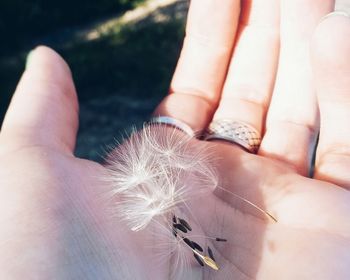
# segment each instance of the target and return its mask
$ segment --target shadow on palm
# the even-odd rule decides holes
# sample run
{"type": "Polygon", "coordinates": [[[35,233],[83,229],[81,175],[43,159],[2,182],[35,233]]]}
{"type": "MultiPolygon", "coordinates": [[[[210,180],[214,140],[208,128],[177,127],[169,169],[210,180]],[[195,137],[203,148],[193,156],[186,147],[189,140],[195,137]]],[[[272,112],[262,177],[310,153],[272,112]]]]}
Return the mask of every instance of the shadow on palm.
{"type": "Polygon", "coordinates": [[[278,161],[247,153],[236,146],[224,143],[205,143],[215,153],[220,187],[204,198],[192,201],[191,206],[206,236],[222,236],[227,239],[227,243],[212,243],[216,251],[221,268],[218,272],[205,270],[204,274],[209,279],[277,279],[283,274],[283,279],[309,279],[310,275],[314,275],[318,279],[331,279],[335,268],[339,269],[340,274],[346,271],[344,264],[340,263],[334,263],[334,256],[346,254],[344,247],[347,243],[344,235],[349,229],[349,224],[345,217],[349,207],[349,195],[345,190],[335,185],[301,176],[291,168],[278,161]],[[229,192],[233,193],[247,199],[265,210],[277,219],[277,224],[243,201],[232,196],[229,192]],[[316,267],[312,265],[313,260],[325,265],[321,267],[316,267]]]}

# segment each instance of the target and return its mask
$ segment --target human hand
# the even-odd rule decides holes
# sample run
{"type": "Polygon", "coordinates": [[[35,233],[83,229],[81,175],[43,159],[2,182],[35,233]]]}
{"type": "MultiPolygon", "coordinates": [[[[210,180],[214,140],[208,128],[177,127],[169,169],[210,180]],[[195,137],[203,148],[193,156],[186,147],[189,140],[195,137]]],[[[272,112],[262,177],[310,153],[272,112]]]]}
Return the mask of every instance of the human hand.
{"type": "MultiPolygon", "coordinates": [[[[104,207],[96,197],[100,197],[103,187],[98,179],[104,171],[103,167],[95,163],[75,158],[72,154],[74,147],[77,124],[77,105],[73,84],[67,67],[57,55],[44,48],[38,48],[32,56],[31,63],[23,76],[3,125],[0,136],[0,176],[2,189],[0,214],[1,226],[0,235],[2,254],[0,258],[1,278],[6,279],[140,279],[167,279],[172,265],[156,265],[153,248],[144,245],[149,238],[146,232],[132,233],[121,222],[111,219],[106,215],[104,207]]],[[[202,142],[202,145],[214,146],[220,165],[218,170],[222,179],[222,186],[265,208],[278,219],[278,224],[267,224],[242,205],[232,207],[230,200],[224,200],[220,194],[208,194],[205,205],[195,198],[188,201],[205,234],[225,236],[229,242],[215,245],[215,255],[220,268],[218,272],[200,268],[194,261],[188,272],[193,278],[222,279],[244,279],[248,277],[263,279],[311,279],[347,279],[349,223],[345,216],[349,209],[349,194],[340,187],[348,188],[344,172],[339,176],[331,172],[316,172],[317,176],[332,175],[323,181],[333,181],[340,186],[306,178],[297,173],[307,173],[299,167],[293,168],[284,163],[282,158],[274,159],[267,155],[261,156],[250,155],[231,145],[202,142]]],[[[324,71],[337,68],[349,44],[338,45],[339,33],[334,33],[333,45],[327,61],[319,61],[323,56],[316,56],[315,63],[327,65],[318,74],[319,86],[325,94],[337,83],[336,94],[347,88],[345,75],[347,65],[325,85],[324,71]],[[338,51],[335,58],[333,48],[343,46],[342,53],[338,51]]],[[[338,32],[346,32],[348,24],[345,19],[329,19],[319,29],[320,43],[331,23],[343,26],[338,32]]],[[[335,126],[329,125],[323,133],[327,140],[328,130],[335,126]]],[[[324,140],[324,152],[329,146],[329,141],[324,140]]],[[[322,55],[329,48],[318,48],[322,55]]],[[[323,163],[317,165],[319,170],[327,166],[323,163]]],[[[341,172],[339,168],[347,164],[340,164],[336,171],[341,172]]],[[[346,120],[337,118],[337,123],[346,120]]]]}
{"type": "Polygon", "coordinates": [[[198,211],[203,229],[208,235],[213,235],[215,228],[229,236],[230,244],[216,247],[226,262],[220,273],[210,275],[212,279],[236,279],[348,279],[350,274],[348,266],[350,259],[350,224],[347,216],[350,206],[350,179],[348,170],[349,162],[349,142],[347,138],[350,133],[348,122],[350,109],[350,84],[348,76],[350,69],[350,22],[347,17],[334,15],[323,20],[316,29],[317,23],[333,9],[334,1],[281,1],[280,8],[277,1],[243,1],[242,13],[238,13],[238,2],[227,0],[219,6],[212,1],[192,1],[187,27],[187,35],[171,87],[171,93],[158,107],[154,114],[171,116],[188,124],[196,131],[204,130],[211,120],[232,119],[248,123],[264,134],[258,155],[248,154],[233,144],[213,142],[207,143],[221,160],[217,164],[222,187],[249,200],[262,207],[277,218],[278,223],[265,225],[248,215],[239,214],[240,207],[223,193],[217,192],[216,197],[206,198],[206,213],[198,211]],[[312,154],[321,123],[321,127],[313,177],[308,178],[312,154]],[[207,213],[215,213],[216,220],[207,213]]]}
{"type": "Polygon", "coordinates": [[[70,71],[65,62],[53,51],[45,47],[39,47],[31,53],[26,69],[17,88],[5,118],[0,135],[0,182],[1,190],[0,201],[0,243],[2,253],[0,257],[0,279],[114,279],[121,269],[120,255],[123,250],[122,244],[116,252],[114,244],[119,238],[119,231],[112,229],[98,205],[95,198],[100,192],[98,178],[102,168],[99,164],[73,157],[78,125],[78,103],[70,71]]]}

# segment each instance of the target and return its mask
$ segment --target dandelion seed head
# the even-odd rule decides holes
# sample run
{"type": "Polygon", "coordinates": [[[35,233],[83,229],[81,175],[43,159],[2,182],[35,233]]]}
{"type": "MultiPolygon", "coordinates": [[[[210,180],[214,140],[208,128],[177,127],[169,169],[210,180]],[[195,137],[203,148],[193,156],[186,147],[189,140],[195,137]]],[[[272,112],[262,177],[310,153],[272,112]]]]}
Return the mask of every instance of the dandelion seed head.
{"type": "Polygon", "coordinates": [[[129,138],[111,152],[107,159],[107,166],[108,173],[106,177],[111,187],[111,194],[115,203],[114,209],[117,215],[127,223],[132,230],[137,231],[146,228],[154,217],[166,215],[193,196],[198,196],[215,188],[217,181],[216,175],[211,167],[209,153],[198,141],[191,138],[179,130],[161,125],[144,125],[142,130],[133,132],[129,138]]]}

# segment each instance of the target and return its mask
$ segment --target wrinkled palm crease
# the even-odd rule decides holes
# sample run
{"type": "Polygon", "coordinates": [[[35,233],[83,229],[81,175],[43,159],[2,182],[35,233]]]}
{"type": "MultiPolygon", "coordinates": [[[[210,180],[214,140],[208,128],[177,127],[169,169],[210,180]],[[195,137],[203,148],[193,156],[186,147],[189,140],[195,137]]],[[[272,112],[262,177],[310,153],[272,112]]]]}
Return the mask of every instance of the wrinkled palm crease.
{"type": "Polygon", "coordinates": [[[142,130],[133,132],[130,137],[110,153],[107,159],[107,173],[105,178],[111,187],[109,194],[115,216],[124,221],[132,231],[145,231],[157,241],[152,245],[158,253],[160,262],[171,259],[171,277],[195,266],[206,269],[219,270],[221,265],[216,262],[212,243],[227,241],[225,237],[219,236],[206,236],[202,231],[201,225],[187,202],[191,199],[198,199],[218,188],[222,189],[227,194],[239,199],[264,214],[272,220],[276,221],[274,217],[255,204],[240,196],[218,186],[218,178],[212,163],[213,155],[207,147],[177,129],[161,125],[144,125],[142,130]]]}

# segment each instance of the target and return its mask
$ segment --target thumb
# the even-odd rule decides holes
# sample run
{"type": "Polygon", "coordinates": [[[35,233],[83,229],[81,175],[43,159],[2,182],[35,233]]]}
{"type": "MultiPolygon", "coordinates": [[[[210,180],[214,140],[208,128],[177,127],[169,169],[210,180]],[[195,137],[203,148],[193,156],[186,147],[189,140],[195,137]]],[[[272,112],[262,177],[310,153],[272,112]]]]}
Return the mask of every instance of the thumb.
{"type": "Polygon", "coordinates": [[[74,149],[76,140],[76,134],[78,126],[78,105],[76,93],[71,74],[69,68],[62,58],[54,51],[46,47],[40,46],[33,50],[29,55],[27,61],[26,69],[22,76],[5,117],[0,136],[0,152],[12,150],[30,146],[44,146],[64,152],[72,153],[74,149]]]}

